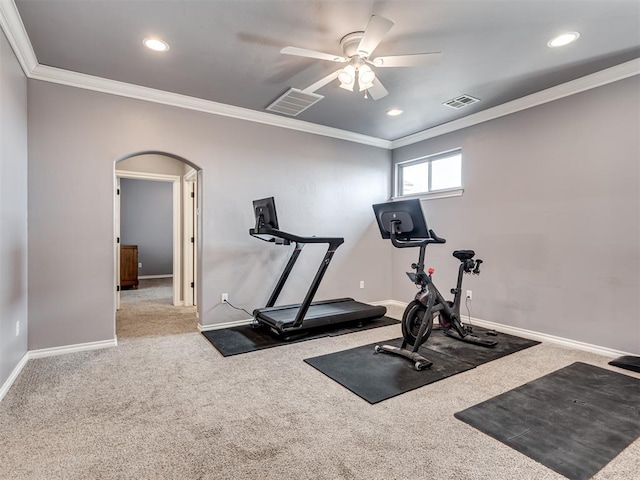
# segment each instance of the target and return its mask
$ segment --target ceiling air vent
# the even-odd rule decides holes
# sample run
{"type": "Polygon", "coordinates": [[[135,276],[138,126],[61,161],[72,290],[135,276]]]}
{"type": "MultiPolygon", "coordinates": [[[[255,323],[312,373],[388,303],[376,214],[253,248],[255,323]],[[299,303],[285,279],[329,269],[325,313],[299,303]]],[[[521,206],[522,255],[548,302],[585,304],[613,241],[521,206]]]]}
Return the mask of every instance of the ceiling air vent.
{"type": "Polygon", "coordinates": [[[324,96],[313,93],[308,93],[291,87],[290,89],[268,106],[266,110],[291,116],[296,116],[320,100],[324,98],[324,96]]]}
{"type": "Polygon", "coordinates": [[[479,99],[476,98],[469,95],[464,94],[460,96],[448,101],[443,103],[443,105],[456,109],[460,109],[467,106],[471,105],[471,104],[479,102],[479,99]]]}

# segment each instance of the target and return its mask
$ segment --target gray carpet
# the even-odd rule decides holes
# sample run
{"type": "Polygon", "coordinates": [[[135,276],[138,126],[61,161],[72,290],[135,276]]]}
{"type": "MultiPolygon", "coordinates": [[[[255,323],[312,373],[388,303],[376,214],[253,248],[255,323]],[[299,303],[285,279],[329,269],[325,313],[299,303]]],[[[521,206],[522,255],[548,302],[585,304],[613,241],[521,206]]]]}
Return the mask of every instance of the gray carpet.
{"type": "MultiPolygon", "coordinates": [[[[0,406],[0,479],[329,479],[562,479],[557,473],[454,418],[455,413],[579,360],[610,369],[607,358],[544,343],[372,406],[303,362],[304,359],[399,336],[400,326],[391,326],[332,338],[326,338],[224,358],[198,333],[121,338],[118,347],[29,361],[0,406]]],[[[634,442],[593,478],[597,479],[636,479],[640,466],[640,441],[634,442]]],[[[390,315],[397,318],[398,312],[391,308],[390,315]]]]}
{"type": "Polygon", "coordinates": [[[160,279],[140,279],[138,289],[121,290],[121,307],[116,314],[116,332],[118,339],[137,337],[170,335],[184,333],[197,332],[197,320],[195,307],[174,307],[172,303],[172,278],[164,278],[160,279]]]}

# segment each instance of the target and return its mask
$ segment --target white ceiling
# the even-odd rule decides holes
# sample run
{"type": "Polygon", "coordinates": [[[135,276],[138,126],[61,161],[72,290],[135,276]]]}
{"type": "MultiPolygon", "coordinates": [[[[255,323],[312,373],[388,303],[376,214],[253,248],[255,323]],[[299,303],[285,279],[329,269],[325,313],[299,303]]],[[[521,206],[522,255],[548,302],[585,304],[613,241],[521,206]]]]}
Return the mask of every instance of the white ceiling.
{"type": "Polygon", "coordinates": [[[345,34],[365,28],[372,14],[383,16],[396,22],[375,52],[374,56],[443,51],[441,62],[428,67],[376,69],[376,73],[390,93],[378,102],[339,88],[337,80],[315,92],[326,97],[295,118],[308,122],[388,140],[401,138],[640,57],[640,0],[420,0],[408,1],[226,0],[14,0],[39,64],[185,95],[261,112],[290,87],[304,89],[337,68],[332,62],[282,55],[279,50],[288,45],[341,55],[339,41],[345,34]],[[566,47],[551,50],[545,43],[556,34],[566,31],[580,31],[580,40],[566,47]],[[163,38],[172,48],[162,55],[143,48],[142,38],[154,35],[163,38]],[[449,109],[441,104],[463,93],[482,100],[462,110],[449,109]],[[389,117],[384,113],[394,106],[405,111],[400,117],[389,117]]]}

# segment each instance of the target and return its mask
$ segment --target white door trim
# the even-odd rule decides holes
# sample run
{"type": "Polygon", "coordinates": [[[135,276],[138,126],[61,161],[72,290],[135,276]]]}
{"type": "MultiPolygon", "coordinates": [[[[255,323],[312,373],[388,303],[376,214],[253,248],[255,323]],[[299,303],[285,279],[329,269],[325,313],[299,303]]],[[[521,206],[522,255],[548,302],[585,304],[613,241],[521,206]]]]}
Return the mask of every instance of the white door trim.
{"type": "MultiPolygon", "coordinates": [[[[120,288],[121,290],[120,281],[120,266],[121,262],[120,249],[120,221],[121,204],[120,199],[120,177],[115,177],[114,217],[115,221],[114,236],[115,263],[114,270],[115,268],[116,296],[116,310],[120,310],[120,288]]],[[[114,333],[114,339],[115,337],[115,331],[114,333]]]]}
{"type": "Polygon", "coordinates": [[[183,304],[186,306],[194,306],[194,293],[195,289],[191,283],[195,282],[194,267],[195,241],[194,208],[195,198],[191,198],[194,193],[194,187],[197,177],[190,175],[184,175],[182,186],[183,192],[183,243],[184,247],[183,252],[183,304]]]}
{"type": "Polygon", "coordinates": [[[178,306],[182,305],[181,292],[181,286],[182,278],[181,274],[182,262],[182,245],[180,231],[181,233],[181,198],[180,194],[181,186],[181,176],[119,170],[115,169],[115,174],[116,178],[124,178],[145,180],[169,182],[172,182],[173,198],[173,296],[173,302],[174,306],[178,306]]]}

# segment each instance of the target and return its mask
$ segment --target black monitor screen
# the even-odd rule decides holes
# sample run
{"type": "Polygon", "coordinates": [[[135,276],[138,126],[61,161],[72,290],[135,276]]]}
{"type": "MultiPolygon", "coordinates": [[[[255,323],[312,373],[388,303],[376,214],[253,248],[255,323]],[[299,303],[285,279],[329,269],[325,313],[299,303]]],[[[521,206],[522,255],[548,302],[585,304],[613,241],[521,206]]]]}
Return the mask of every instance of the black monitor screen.
{"type": "Polygon", "coordinates": [[[397,237],[401,239],[420,238],[430,238],[427,225],[419,199],[411,199],[372,205],[382,237],[385,239],[390,239],[391,225],[391,221],[398,221],[396,230],[400,232],[397,237]]]}
{"type": "Polygon", "coordinates": [[[256,221],[256,228],[260,228],[264,225],[277,230],[279,229],[275,205],[274,196],[262,199],[253,201],[254,212],[256,221]],[[260,221],[260,217],[262,217],[262,221],[260,221]]]}

